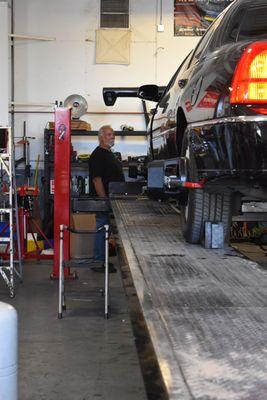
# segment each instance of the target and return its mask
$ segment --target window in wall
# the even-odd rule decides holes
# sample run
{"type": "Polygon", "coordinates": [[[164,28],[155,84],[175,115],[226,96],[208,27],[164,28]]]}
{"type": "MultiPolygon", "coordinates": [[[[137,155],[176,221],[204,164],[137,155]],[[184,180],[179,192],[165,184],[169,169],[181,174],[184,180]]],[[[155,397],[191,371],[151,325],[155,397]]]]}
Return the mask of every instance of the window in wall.
{"type": "Polygon", "coordinates": [[[129,0],[101,0],[101,9],[100,28],[129,28],[129,0]]]}

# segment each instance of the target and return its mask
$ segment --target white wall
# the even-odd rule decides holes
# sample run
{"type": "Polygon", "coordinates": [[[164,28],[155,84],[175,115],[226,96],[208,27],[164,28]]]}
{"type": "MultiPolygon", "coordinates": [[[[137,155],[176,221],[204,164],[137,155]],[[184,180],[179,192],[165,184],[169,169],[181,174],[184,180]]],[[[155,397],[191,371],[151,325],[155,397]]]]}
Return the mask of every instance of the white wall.
{"type": "MultiPolygon", "coordinates": [[[[198,37],[180,38],[173,36],[173,0],[163,0],[163,23],[166,31],[157,34],[156,25],[159,21],[158,11],[159,7],[158,0],[130,0],[130,27],[132,31],[131,62],[130,66],[116,65],[95,65],[95,30],[99,28],[100,0],[15,0],[15,27],[16,33],[43,35],[57,37],[55,42],[41,42],[25,40],[16,41],[16,76],[15,83],[16,91],[15,102],[42,103],[50,103],[56,100],[63,100],[70,94],[77,93],[86,97],[89,105],[89,111],[105,111],[110,112],[119,111],[142,112],[141,103],[138,99],[120,99],[114,108],[105,107],[102,97],[102,87],[107,86],[136,86],[147,83],[166,84],[180,63],[197,42],[198,37]]],[[[42,147],[43,131],[47,121],[52,120],[54,116],[43,114],[16,114],[16,136],[22,133],[23,120],[27,120],[27,134],[39,138],[31,143],[31,160],[35,159],[38,153],[43,153],[42,147]]],[[[117,130],[123,122],[132,125],[137,130],[145,129],[143,115],[113,115],[107,114],[102,116],[96,115],[89,115],[82,118],[91,123],[93,130],[97,130],[102,124],[109,123],[117,130]]],[[[124,139],[117,148],[125,153],[145,152],[144,140],[124,139]]],[[[27,110],[51,110],[51,107],[28,107],[27,110]]],[[[89,151],[88,142],[84,146],[80,143],[79,151],[89,151]]],[[[91,148],[95,146],[95,141],[91,141],[91,148]]]]}
{"type": "Polygon", "coordinates": [[[9,62],[8,39],[8,2],[0,2],[0,63],[0,94],[1,92],[0,99],[0,125],[4,126],[8,125],[8,113],[9,93],[8,89],[9,75],[8,71],[9,69],[9,62]]]}

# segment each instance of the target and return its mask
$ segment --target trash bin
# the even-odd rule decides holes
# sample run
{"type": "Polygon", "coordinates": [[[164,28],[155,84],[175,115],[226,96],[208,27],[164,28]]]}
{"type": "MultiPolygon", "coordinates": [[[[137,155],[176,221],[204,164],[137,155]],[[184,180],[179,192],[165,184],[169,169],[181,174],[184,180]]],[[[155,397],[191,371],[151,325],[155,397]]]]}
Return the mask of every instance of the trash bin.
{"type": "Polygon", "coordinates": [[[14,307],[6,303],[0,302],[0,400],[18,400],[18,373],[17,369],[18,359],[18,332],[17,313],[14,307]]]}

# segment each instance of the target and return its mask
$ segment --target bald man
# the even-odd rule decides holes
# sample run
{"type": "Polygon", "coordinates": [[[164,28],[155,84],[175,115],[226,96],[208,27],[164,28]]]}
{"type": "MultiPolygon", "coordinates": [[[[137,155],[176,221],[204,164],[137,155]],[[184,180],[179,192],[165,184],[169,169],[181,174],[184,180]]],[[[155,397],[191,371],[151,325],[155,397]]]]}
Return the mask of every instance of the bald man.
{"type": "MultiPolygon", "coordinates": [[[[121,162],[116,158],[111,150],[115,143],[115,135],[111,126],[106,125],[101,127],[98,134],[99,146],[95,149],[91,155],[89,164],[90,178],[90,195],[102,198],[107,198],[109,194],[109,182],[121,182],[125,181],[121,162]]],[[[105,236],[103,231],[96,234],[94,246],[94,258],[103,262],[103,268],[93,268],[95,271],[104,272],[105,250],[105,236]]],[[[96,220],[97,228],[109,223],[108,213],[97,213],[96,220]]],[[[116,270],[111,264],[108,271],[112,272],[116,272],[116,270]]]]}

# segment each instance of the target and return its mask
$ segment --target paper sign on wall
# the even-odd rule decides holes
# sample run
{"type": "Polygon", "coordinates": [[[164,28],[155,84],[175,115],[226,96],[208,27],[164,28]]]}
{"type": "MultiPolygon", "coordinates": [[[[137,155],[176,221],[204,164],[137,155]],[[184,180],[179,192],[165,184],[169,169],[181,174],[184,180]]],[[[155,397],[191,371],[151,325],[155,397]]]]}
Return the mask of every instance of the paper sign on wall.
{"type": "Polygon", "coordinates": [[[129,30],[121,29],[100,29],[96,31],[96,63],[121,64],[130,64],[130,53],[131,33],[129,30]]]}

